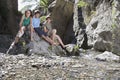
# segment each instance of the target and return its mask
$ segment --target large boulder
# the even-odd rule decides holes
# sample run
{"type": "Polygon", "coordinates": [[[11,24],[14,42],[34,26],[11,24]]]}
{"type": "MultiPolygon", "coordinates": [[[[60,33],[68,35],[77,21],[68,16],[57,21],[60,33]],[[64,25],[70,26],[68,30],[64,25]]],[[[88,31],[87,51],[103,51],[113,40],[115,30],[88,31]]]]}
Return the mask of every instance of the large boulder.
{"type": "Polygon", "coordinates": [[[1,17],[0,18],[1,18],[0,23],[1,23],[0,28],[1,26],[0,33],[4,34],[8,33],[6,34],[10,33],[8,34],[14,34],[14,36],[17,30],[17,23],[16,16],[18,12],[18,1],[16,0],[0,0],[0,13],[1,17]]]}
{"type": "Polygon", "coordinates": [[[62,38],[65,44],[74,42],[75,36],[74,37],[73,26],[73,2],[70,0],[56,0],[49,6],[49,10],[51,11],[52,25],[52,27],[58,30],[58,36],[59,34],[61,38],[62,38]]]}
{"type": "Polygon", "coordinates": [[[21,54],[32,55],[47,56],[62,56],[66,55],[66,51],[64,49],[63,50],[61,46],[50,45],[48,42],[41,38],[35,33],[32,35],[34,36],[34,40],[33,41],[29,41],[31,40],[25,37],[29,37],[27,35],[23,35],[23,38],[20,39],[18,43],[14,45],[13,49],[10,50],[9,54],[21,54]]]}
{"type": "Polygon", "coordinates": [[[92,18],[91,19],[88,25],[87,26],[86,30],[88,38],[88,45],[92,45],[93,46],[95,50],[102,51],[112,51],[112,52],[117,54],[120,55],[119,53],[120,51],[120,46],[119,41],[120,43],[119,34],[120,30],[119,32],[120,23],[119,25],[120,17],[119,19],[120,12],[120,8],[119,4],[120,2],[119,0],[115,0],[107,1],[109,0],[105,0],[98,3],[100,4],[96,6],[94,11],[94,9],[90,10],[93,11],[90,13],[95,15],[90,17],[92,18]]]}
{"type": "MultiPolygon", "coordinates": [[[[110,50],[108,51],[112,50],[112,46],[111,48],[112,45],[111,43],[112,41],[112,26],[111,28],[112,22],[112,18],[108,16],[111,16],[111,9],[109,9],[106,11],[101,11],[102,8],[99,8],[101,12],[97,12],[96,16],[93,18],[92,19],[86,29],[86,30],[88,37],[88,45],[93,45],[94,49],[101,51],[110,50]]],[[[101,7],[104,7],[102,5],[101,3],[101,7]]]]}
{"type": "Polygon", "coordinates": [[[13,37],[10,35],[0,35],[0,52],[5,53],[9,46],[8,44],[11,44],[12,40],[13,37]]]}

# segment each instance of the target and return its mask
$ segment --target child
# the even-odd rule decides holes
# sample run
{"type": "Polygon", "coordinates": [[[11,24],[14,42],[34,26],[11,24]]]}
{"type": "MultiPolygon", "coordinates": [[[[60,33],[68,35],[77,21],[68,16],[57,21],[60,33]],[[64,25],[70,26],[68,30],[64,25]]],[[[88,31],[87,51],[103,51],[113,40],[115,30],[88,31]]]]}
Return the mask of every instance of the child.
{"type": "Polygon", "coordinates": [[[46,17],[46,21],[44,23],[44,32],[46,32],[48,36],[51,36],[52,28],[51,21],[52,21],[50,17],[50,15],[49,15],[47,16],[46,17]]]}
{"type": "Polygon", "coordinates": [[[53,41],[49,38],[45,32],[41,30],[39,26],[40,26],[40,13],[37,9],[37,11],[35,11],[34,16],[32,20],[32,25],[36,33],[41,37],[51,44],[53,44],[53,41]]]}
{"type": "Polygon", "coordinates": [[[51,38],[57,46],[58,45],[60,44],[64,49],[65,47],[65,46],[62,41],[60,37],[56,34],[58,32],[56,31],[58,30],[54,29],[53,28],[51,38]]]}
{"type": "MultiPolygon", "coordinates": [[[[27,10],[26,12],[25,10],[25,15],[22,16],[19,26],[20,26],[20,29],[17,35],[16,34],[15,43],[17,43],[19,39],[20,38],[23,36],[25,30],[30,29],[28,30],[32,29],[32,25],[31,27],[32,21],[32,14],[31,10],[27,10]]],[[[31,36],[31,41],[32,39],[32,34],[31,36]]]]}

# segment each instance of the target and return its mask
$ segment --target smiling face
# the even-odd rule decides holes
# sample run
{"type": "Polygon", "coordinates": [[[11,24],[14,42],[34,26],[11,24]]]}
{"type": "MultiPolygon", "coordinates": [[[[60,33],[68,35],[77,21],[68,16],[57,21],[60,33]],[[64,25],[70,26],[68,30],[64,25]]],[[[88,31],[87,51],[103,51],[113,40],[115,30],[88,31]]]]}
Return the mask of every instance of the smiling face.
{"type": "Polygon", "coordinates": [[[37,18],[41,17],[40,16],[40,13],[36,13],[35,16],[37,18]]]}
{"type": "Polygon", "coordinates": [[[52,21],[50,17],[47,17],[46,19],[49,24],[51,21],[52,21]]]}
{"type": "Polygon", "coordinates": [[[30,17],[31,13],[29,10],[27,11],[25,11],[25,15],[26,17],[30,17]]]}

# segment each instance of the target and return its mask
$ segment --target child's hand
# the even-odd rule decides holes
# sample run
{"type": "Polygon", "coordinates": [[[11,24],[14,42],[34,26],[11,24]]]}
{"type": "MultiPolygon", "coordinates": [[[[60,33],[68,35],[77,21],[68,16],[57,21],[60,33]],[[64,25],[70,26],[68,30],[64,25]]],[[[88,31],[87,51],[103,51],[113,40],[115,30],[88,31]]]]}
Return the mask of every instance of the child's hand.
{"type": "Polygon", "coordinates": [[[34,28],[33,31],[34,32],[35,32],[34,28]]]}

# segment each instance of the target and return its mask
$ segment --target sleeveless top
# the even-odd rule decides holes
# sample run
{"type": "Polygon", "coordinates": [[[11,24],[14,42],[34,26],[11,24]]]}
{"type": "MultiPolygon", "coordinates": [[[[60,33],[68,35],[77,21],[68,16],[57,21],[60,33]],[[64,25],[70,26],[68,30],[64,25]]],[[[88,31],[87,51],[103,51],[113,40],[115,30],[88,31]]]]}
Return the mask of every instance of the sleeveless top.
{"type": "Polygon", "coordinates": [[[25,17],[23,21],[22,26],[26,26],[25,27],[29,26],[30,22],[30,17],[28,18],[25,17]]]}

